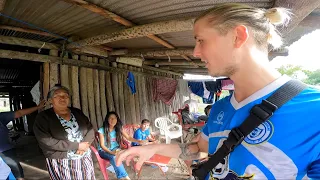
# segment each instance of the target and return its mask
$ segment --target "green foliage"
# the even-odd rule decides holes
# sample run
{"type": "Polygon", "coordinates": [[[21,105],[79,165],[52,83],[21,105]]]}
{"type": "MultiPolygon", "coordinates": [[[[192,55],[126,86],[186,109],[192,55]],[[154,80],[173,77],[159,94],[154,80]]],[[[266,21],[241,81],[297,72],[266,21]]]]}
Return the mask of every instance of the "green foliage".
{"type": "Polygon", "coordinates": [[[287,75],[295,79],[300,79],[304,82],[311,85],[320,85],[320,69],[314,70],[316,71],[305,70],[300,66],[296,66],[289,64],[287,65],[283,65],[277,70],[283,75],[287,75]],[[304,75],[304,78],[301,78],[301,75],[304,75]]]}

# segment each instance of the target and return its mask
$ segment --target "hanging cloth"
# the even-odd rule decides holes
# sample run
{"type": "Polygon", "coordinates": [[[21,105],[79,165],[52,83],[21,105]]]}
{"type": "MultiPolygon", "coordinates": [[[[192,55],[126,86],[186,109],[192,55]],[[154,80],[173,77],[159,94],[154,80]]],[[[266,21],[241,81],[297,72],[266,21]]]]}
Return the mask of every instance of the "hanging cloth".
{"type": "Polygon", "coordinates": [[[169,79],[154,79],[153,82],[153,100],[156,101],[160,100],[164,102],[165,104],[170,105],[171,105],[177,88],[178,82],[177,80],[169,79]]]}
{"type": "Polygon", "coordinates": [[[132,72],[128,72],[127,78],[126,82],[130,89],[132,94],[135,94],[136,92],[135,80],[134,76],[132,72]]]}

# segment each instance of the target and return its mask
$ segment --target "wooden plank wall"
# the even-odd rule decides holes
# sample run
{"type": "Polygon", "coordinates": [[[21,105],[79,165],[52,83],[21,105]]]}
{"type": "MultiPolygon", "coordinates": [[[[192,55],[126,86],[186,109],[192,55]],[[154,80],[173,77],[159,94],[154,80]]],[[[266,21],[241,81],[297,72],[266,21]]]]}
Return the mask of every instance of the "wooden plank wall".
{"type": "MultiPolygon", "coordinates": [[[[158,117],[165,116],[169,116],[171,112],[176,110],[181,107],[183,102],[179,97],[179,91],[178,86],[174,101],[170,107],[162,102],[154,102],[152,94],[152,84],[154,77],[147,76],[133,73],[135,78],[136,94],[132,94],[129,87],[126,82],[127,78],[127,74],[87,68],[70,66],[45,63],[44,66],[45,79],[43,83],[43,93],[48,93],[48,88],[53,86],[57,83],[60,83],[69,88],[72,93],[71,105],[82,109],[85,115],[89,117],[95,130],[102,126],[105,116],[108,111],[116,111],[124,124],[139,124],[142,119],[148,119],[152,122],[150,127],[154,128],[154,120],[158,117]],[[50,78],[47,77],[50,73],[50,78]]],[[[89,61],[95,63],[105,64],[108,66],[119,67],[123,67],[129,70],[136,70],[140,72],[146,71],[153,74],[167,77],[171,77],[173,76],[162,73],[156,73],[144,69],[112,62],[112,64],[108,61],[91,57],[74,55],[72,58],[81,61],[89,61]]],[[[53,54],[57,56],[57,52],[50,52],[53,54]]]]}

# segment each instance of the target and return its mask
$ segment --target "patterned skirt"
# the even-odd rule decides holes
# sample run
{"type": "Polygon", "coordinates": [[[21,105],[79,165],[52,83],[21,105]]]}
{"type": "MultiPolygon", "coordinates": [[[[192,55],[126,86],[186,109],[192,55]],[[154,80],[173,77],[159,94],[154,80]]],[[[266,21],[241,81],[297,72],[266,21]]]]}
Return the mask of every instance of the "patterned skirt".
{"type": "Polygon", "coordinates": [[[89,155],[90,156],[85,156],[80,159],[70,160],[72,159],[50,159],[46,158],[46,163],[47,167],[50,177],[51,180],[95,180],[95,177],[94,168],[91,156],[89,155]]]}

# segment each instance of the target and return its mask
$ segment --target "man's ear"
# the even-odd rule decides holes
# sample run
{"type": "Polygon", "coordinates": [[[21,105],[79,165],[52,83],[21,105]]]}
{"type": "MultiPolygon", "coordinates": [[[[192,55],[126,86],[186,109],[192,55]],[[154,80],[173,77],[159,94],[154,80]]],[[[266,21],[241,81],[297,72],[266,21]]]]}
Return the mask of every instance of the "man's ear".
{"type": "Polygon", "coordinates": [[[238,25],[240,26],[236,26],[234,29],[235,38],[234,39],[234,46],[235,48],[239,48],[242,47],[243,44],[248,40],[249,36],[249,32],[247,27],[243,25],[238,25]]]}

